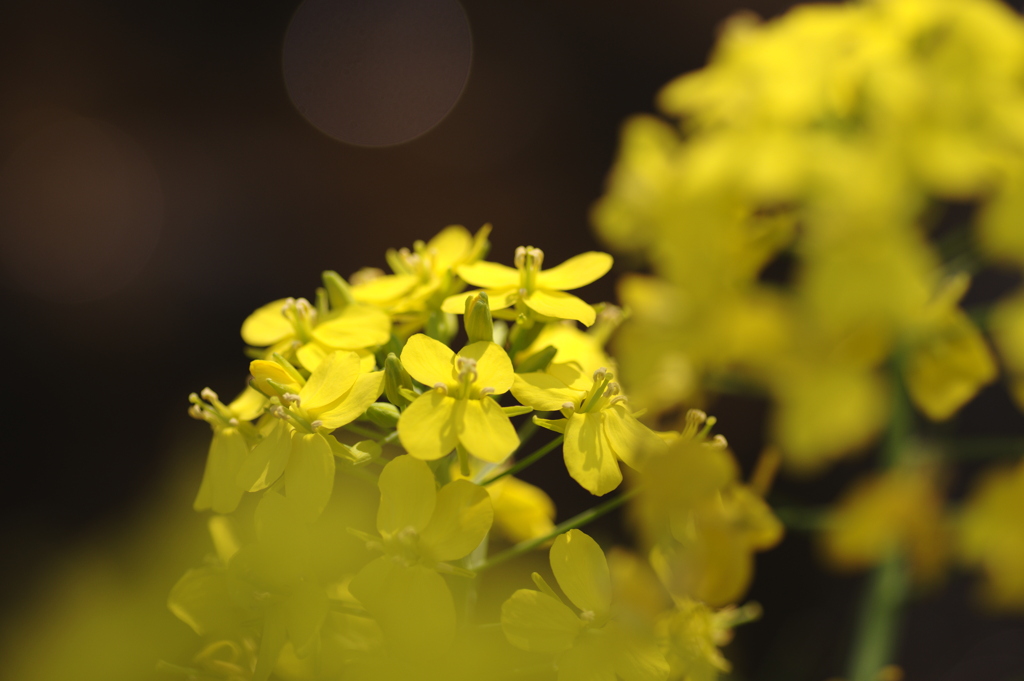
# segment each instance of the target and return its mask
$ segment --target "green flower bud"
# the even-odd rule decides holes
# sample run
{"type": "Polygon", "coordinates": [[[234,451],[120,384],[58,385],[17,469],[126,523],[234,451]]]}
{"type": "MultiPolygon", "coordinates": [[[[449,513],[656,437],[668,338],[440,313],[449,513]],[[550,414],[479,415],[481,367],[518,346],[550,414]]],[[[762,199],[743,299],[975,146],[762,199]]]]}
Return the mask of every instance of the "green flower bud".
{"type": "Polygon", "coordinates": [[[411,377],[402,365],[397,355],[390,352],[384,363],[385,377],[385,395],[392,404],[400,408],[407,407],[410,401],[403,393],[403,389],[407,392],[413,392],[413,385],[411,377]]]}
{"type": "Polygon", "coordinates": [[[332,309],[337,310],[342,310],[354,301],[349,285],[337,272],[329,270],[322,273],[322,277],[332,309]]]}
{"type": "Polygon", "coordinates": [[[494,334],[494,327],[488,299],[487,293],[481,290],[474,295],[466,299],[464,322],[469,344],[481,341],[493,342],[494,334]]]}
{"type": "Polygon", "coordinates": [[[399,410],[395,405],[385,402],[376,402],[367,409],[365,415],[370,421],[384,429],[389,430],[394,429],[397,424],[400,414],[399,410]]]}

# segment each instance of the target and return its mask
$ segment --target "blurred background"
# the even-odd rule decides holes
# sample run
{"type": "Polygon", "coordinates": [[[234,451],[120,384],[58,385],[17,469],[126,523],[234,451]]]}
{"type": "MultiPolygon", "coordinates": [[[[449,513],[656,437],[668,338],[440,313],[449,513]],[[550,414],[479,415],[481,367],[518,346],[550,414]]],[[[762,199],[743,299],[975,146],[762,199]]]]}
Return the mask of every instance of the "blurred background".
{"type": "MultiPolygon", "coordinates": [[[[721,20],[742,7],[771,18],[793,3],[764,0],[705,2],[653,0],[613,1],[351,0],[288,2],[57,0],[5,3],[0,8],[0,293],[4,312],[3,468],[7,491],[0,499],[0,674],[12,679],[136,679],[151,676],[155,659],[190,655],[198,641],[163,605],[170,586],[208,550],[204,522],[190,510],[208,445],[209,429],[186,416],[187,394],[207,386],[227,397],[244,387],[247,363],[238,330],[246,315],[271,299],[312,295],[324,268],[348,275],[365,266],[385,268],[384,250],[428,238],[446,225],[493,226],[491,259],[509,263],[518,244],[541,246],[551,264],[597,246],[587,217],[614,157],[620,123],[631,113],[652,111],[654,93],[673,76],[702,66],[721,20]]],[[[762,556],[752,596],[767,607],[763,622],[743,630],[729,651],[740,679],[822,679],[842,669],[860,579],[825,576],[807,537],[793,531],[780,548],[762,556]]],[[[942,593],[913,605],[902,646],[909,680],[1013,679],[1024,670],[1024,621],[980,618],[968,588],[954,580],[942,593]]],[[[760,449],[763,405],[729,402],[710,406],[741,460],[752,462],[760,449]]],[[[852,471],[842,468],[819,483],[790,484],[800,500],[829,501],[852,471]]],[[[964,419],[1019,419],[998,393],[964,419]]],[[[563,519],[590,504],[575,485],[555,494],[563,519]]],[[[614,275],[584,292],[590,300],[612,300],[614,275]]]]}

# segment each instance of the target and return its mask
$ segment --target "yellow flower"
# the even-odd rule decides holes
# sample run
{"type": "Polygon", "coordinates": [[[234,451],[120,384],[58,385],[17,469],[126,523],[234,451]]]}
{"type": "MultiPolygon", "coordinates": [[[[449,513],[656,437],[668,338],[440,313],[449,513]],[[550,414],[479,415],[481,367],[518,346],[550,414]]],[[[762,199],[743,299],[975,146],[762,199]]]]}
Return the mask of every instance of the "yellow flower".
{"type": "Polygon", "coordinates": [[[200,395],[193,394],[189,397],[193,404],[189,411],[192,417],[208,421],[214,431],[201,484],[193,505],[196,511],[211,509],[217,513],[229,513],[236,508],[245,490],[237,484],[236,478],[238,471],[249,451],[252,441],[258,438],[258,433],[249,422],[261,414],[267,402],[267,397],[249,387],[227,406],[222,403],[215,392],[206,387],[200,395]]]}
{"type": "Polygon", "coordinates": [[[497,463],[508,457],[518,446],[519,440],[509,418],[491,396],[508,392],[513,380],[513,367],[506,353],[493,342],[481,341],[468,345],[457,354],[443,344],[422,334],[416,334],[409,339],[401,353],[401,363],[413,378],[428,387],[401,415],[397,425],[400,442],[410,455],[423,460],[435,460],[447,455],[460,444],[469,454],[486,461],[497,463]]]}
{"type": "MultiPolygon", "coordinates": [[[[515,269],[489,262],[480,262],[458,267],[458,275],[468,283],[483,288],[488,295],[491,311],[500,311],[515,305],[517,313],[531,311],[545,318],[577,320],[589,327],[597,317],[593,307],[565,291],[579,288],[593,282],[608,272],[612,265],[612,257],[605,253],[589,252],[578,255],[549,270],[542,270],[543,251],[532,247],[518,247],[515,256],[515,269]]],[[[476,292],[468,292],[447,298],[441,308],[447,313],[460,314],[465,312],[465,300],[476,292]]]]}
{"type": "Polygon", "coordinates": [[[534,419],[539,425],[564,434],[563,454],[567,470],[578,483],[593,494],[603,495],[617,488],[623,478],[617,461],[622,461],[633,468],[638,468],[643,455],[661,448],[663,444],[656,434],[637,420],[627,407],[626,401],[612,375],[604,369],[598,369],[588,382],[574,363],[550,366],[548,371],[516,374],[512,388],[513,395],[523,404],[541,411],[561,410],[566,419],[550,420],[534,419]],[[589,390],[576,389],[582,383],[590,382],[589,390]]]}
{"type": "Polygon", "coordinates": [[[847,569],[863,569],[879,564],[894,551],[900,551],[905,555],[916,578],[922,581],[933,581],[940,576],[946,562],[948,547],[943,512],[944,500],[936,487],[935,472],[929,469],[909,465],[866,478],[855,483],[828,515],[821,537],[822,547],[827,558],[834,566],[847,569]]]}
{"type": "Polygon", "coordinates": [[[456,572],[447,562],[463,558],[478,546],[490,530],[493,514],[489,496],[484,489],[466,480],[456,480],[437,490],[434,476],[427,464],[409,456],[400,456],[386,465],[379,479],[381,499],[377,515],[377,528],[382,538],[379,545],[386,553],[366,565],[351,582],[349,589],[379,624],[390,650],[401,656],[422,659],[443,655],[454,639],[456,630],[456,612],[450,590],[437,571],[456,572]]]}
{"type": "Polygon", "coordinates": [[[244,342],[255,347],[269,347],[263,356],[268,357],[277,352],[289,357],[295,356],[306,370],[314,370],[328,353],[337,350],[359,351],[368,356],[366,350],[386,343],[391,335],[391,320],[385,312],[366,304],[351,302],[333,310],[315,307],[304,298],[288,298],[275,301],[258,309],[243,322],[241,333],[244,342]]]}
{"type": "Polygon", "coordinates": [[[635,482],[643,490],[634,503],[634,512],[646,543],[652,544],[651,563],[672,595],[677,598],[694,598],[715,606],[728,605],[739,601],[753,577],[753,554],[771,547],[781,541],[783,526],[757,492],[738,481],[738,466],[720,438],[707,442],[685,433],[664,452],[649,458],[635,482]]]}
{"type": "Polygon", "coordinates": [[[669,666],[652,639],[613,617],[611,576],[606,558],[598,544],[582,531],[574,529],[558,537],[549,552],[550,564],[558,585],[576,610],[563,602],[538,574],[534,572],[534,580],[543,591],[524,589],[517,590],[502,606],[501,619],[502,629],[511,644],[526,651],[554,654],[559,681],[614,681],[617,675],[629,681],[662,681],[668,678],[669,666]]]}
{"type": "MultiPolygon", "coordinates": [[[[484,487],[490,496],[494,512],[494,527],[513,543],[526,541],[551,534],[554,529],[554,522],[556,511],[554,503],[544,490],[511,475],[506,475],[484,487]]],[[[509,465],[499,466],[480,464],[474,459],[470,464],[470,476],[462,476],[458,462],[453,462],[449,471],[451,479],[465,478],[480,481],[507,469],[509,465]]]]}
{"type": "Polygon", "coordinates": [[[1021,530],[1024,525],[1024,461],[1012,469],[1002,468],[989,471],[976,483],[968,498],[957,526],[958,533],[957,554],[964,563],[981,569],[985,577],[983,593],[987,602],[996,607],[1024,610],[1024,534],[1021,530]]]}
{"type": "Polygon", "coordinates": [[[319,516],[330,498],[334,483],[335,467],[332,440],[326,434],[353,421],[364,413],[383,391],[384,372],[361,372],[359,355],[352,352],[332,352],[323,360],[306,381],[292,368],[268,360],[255,360],[249,365],[255,382],[272,390],[279,402],[270,412],[279,419],[248,454],[238,470],[237,483],[242,489],[254,492],[267,488],[283,474],[287,494],[304,518],[311,522],[319,516]]]}
{"type": "Polygon", "coordinates": [[[365,272],[353,280],[352,293],[356,300],[389,310],[392,314],[399,316],[436,309],[445,297],[458,290],[461,285],[453,276],[460,266],[475,262],[485,255],[489,247],[488,236],[491,230],[490,225],[485,225],[473,237],[463,226],[453,225],[444,229],[427,242],[416,241],[412,249],[389,249],[386,258],[394,273],[390,275],[367,276],[365,272]]]}

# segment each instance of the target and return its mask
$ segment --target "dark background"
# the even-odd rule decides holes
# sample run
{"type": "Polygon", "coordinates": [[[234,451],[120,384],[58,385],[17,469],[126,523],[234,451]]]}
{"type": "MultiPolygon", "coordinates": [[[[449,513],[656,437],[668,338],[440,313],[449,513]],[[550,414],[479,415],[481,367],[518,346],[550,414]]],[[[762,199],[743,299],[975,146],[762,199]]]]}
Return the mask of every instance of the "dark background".
{"type": "MultiPolygon", "coordinates": [[[[130,521],[186,453],[197,475],[205,455],[206,426],[188,419],[186,395],[208,385],[227,397],[242,387],[247,366],[237,329],[254,308],[284,295],[312,296],[323,268],[349,275],[363,266],[385,267],[384,250],[428,238],[447,224],[494,225],[491,259],[509,263],[516,245],[542,246],[550,264],[597,245],[587,220],[613,159],[620,125],[629,114],[651,111],[654,93],[673,76],[702,66],[721,20],[742,7],[771,18],[791,4],[766,0],[745,2],[524,0],[463,2],[472,35],[472,67],[465,90],[449,116],[420,138],[392,147],[360,148],[331,139],[307,122],[289,99],[282,72],[282,44],[297,2],[101,1],[5,2],[0,10],[0,282],[4,371],[2,465],[6,491],[0,498],[0,608],[14,608],[43,588],[39,578],[74,545],[130,521]],[[59,217],[109,209],[89,203],[89,182],[134,188],[132,213],[144,231],[90,234],[89,226],[59,217]],[[79,267],[100,241],[112,256],[93,269],[79,267]],[[98,140],[115,140],[114,161],[106,165],[98,140]],[[37,224],[28,213],[36,207],[50,217],[37,224]]],[[[762,556],[752,596],[767,606],[764,621],[743,631],[730,653],[747,679],[819,680],[842,671],[860,581],[823,575],[807,537],[792,531],[780,549],[762,556]]],[[[1024,629],[1019,619],[980,620],[963,579],[955,578],[942,595],[913,606],[902,652],[910,680],[1011,679],[1023,669],[1024,629]]],[[[760,449],[762,407],[755,403],[716,404],[723,431],[747,465],[760,449]]],[[[819,483],[802,483],[806,500],[828,502],[849,469],[819,483]]],[[[561,519],[581,509],[589,500],[571,489],[559,495],[561,519]]],[[[614,276],[587,291],[590,300],[612,299],[614,276]]]]}

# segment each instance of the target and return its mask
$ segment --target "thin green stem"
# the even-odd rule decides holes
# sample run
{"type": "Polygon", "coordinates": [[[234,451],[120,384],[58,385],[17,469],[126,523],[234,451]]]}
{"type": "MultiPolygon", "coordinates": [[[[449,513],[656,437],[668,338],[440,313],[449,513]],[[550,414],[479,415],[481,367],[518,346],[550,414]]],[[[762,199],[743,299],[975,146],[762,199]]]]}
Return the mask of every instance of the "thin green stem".
{"type": "Polygon", "coordinates": [[[607,514],[620,506],[637,494],[639,488],[634,488],[581,513],[557,525],[552,532],[540,537],[519,543],[500,553],[490,558],[475,571],[479,573],[506,561],[533,550],[569,530],[581,527],[607,514]]]}
{"type": "Polygon", "coordinates": [[[495,475],[478,484],[482,486],[486,486],[508,475],[513,475],[518,473],[542,458],[553,450],[563,441],[564,437],[560,435],[539,449],[516,463],[510,468],[495,475]]]}
{"type": "MultiPolygon", "coordinates": [[[[903,555],[898,547],[892,550],[874,570],[870,577],[863,596],[847,672],[848,681],[876,681],[882,669],[891,662],[896,648],[902,613],[908,590],[908,572],[903,555]]],[[[900,356],[898,352],[891,365],[893,386],[889,428],[883,443],[881,458],[881,468],[891,468],[899,464],[912,434],[914,422],[914,414],[903,383],[900,356]]]]}

